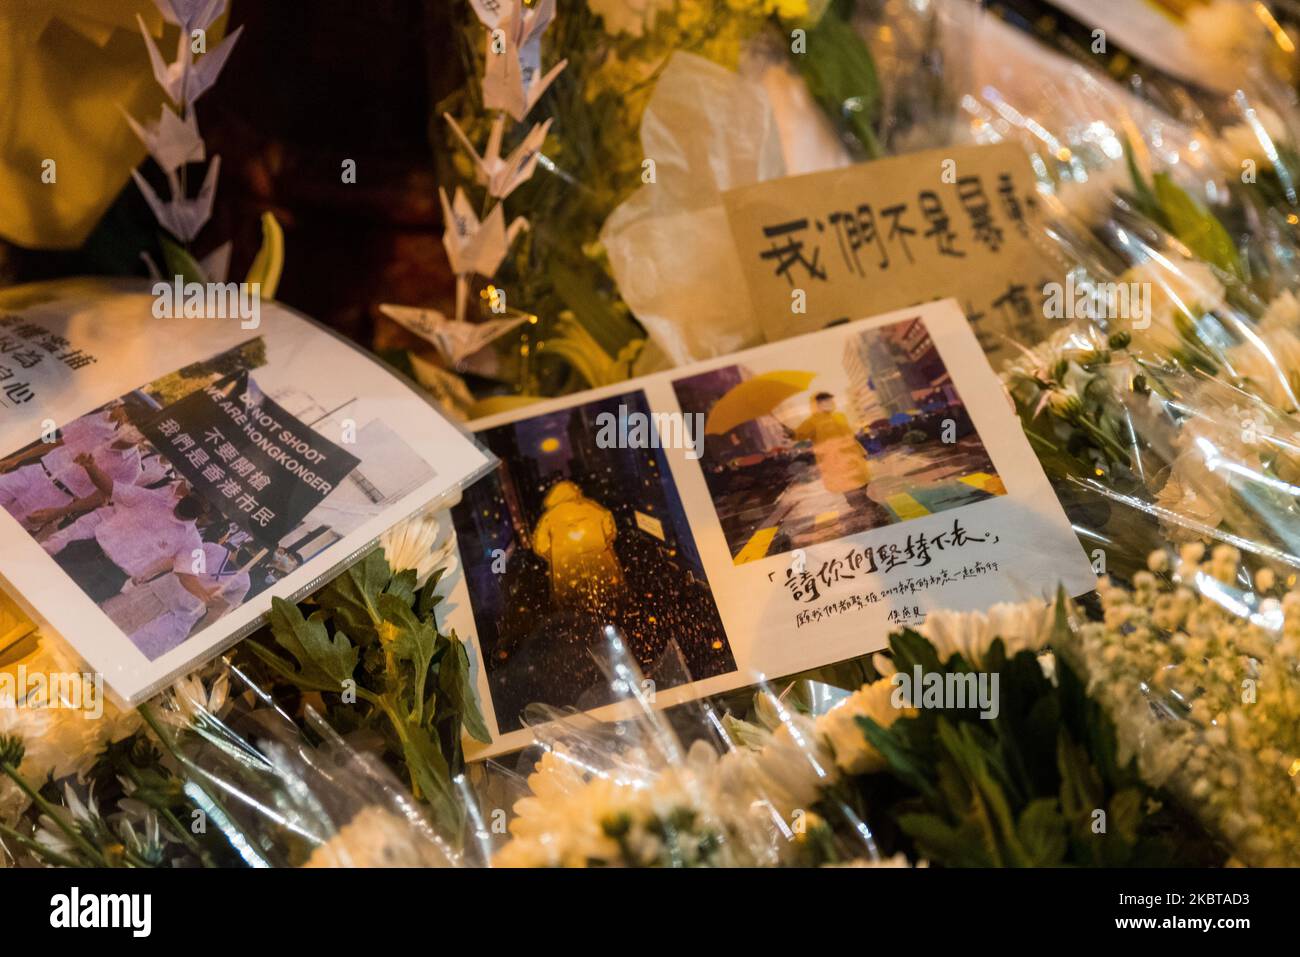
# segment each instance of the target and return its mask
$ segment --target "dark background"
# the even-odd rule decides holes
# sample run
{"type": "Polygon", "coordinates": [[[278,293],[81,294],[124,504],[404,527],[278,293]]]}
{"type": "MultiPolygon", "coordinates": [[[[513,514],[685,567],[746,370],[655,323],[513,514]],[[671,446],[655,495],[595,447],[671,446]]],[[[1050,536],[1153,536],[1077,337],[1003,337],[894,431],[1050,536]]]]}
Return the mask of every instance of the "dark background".
{"type": "MultiPolygon", "coordinates": [[[[246,26],[215,86],[196,103],[199,125],[210,152],[223,158],[213,218],[194,245],[198,255],[233,238],[231,278],[243,276],[261,244],[260,213],[271,209],[284,227],[286,258],[278,299],[332,326],[365,345],[382,349],[419,342],[375,310],[378,301],[454,308],[453,281],[440,240],[441,216],[435,182],[436,156],[430,133],[435,104],[465,81],[449,0],[231,0],[227,32],[246,26]],[[356,184],[341,183],[343,160],[357,161],[356,184]]],[[[81,250],[50,253],[22,249],[0,242],[0,285],[79,274],[145,275],[136,253],[154,241],[156,226],[136,187],[130,181],[81,250]]],[[[443,149],[441,129],[433,141],[443,149]]]]}

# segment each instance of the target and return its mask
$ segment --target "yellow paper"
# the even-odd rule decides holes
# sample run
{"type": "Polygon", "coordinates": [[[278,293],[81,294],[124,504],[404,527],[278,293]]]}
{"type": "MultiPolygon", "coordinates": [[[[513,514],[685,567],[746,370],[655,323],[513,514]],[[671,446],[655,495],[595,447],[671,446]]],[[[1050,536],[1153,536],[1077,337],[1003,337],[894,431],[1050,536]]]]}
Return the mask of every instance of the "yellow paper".
{"type": "MultiPolygon", "coordinates": [[[[26,247],[48,249],[74,248],[80,245],[121,190],[131,172],[144,158],[145,150],[125,120],[122,109],[140,119],[156,119],[164,95],[154,81],[136,16],[141,16],[151,34],[174,44],[174,26],[164,33],[162,17],[152,0],[5,0],[0,5],[0,193],[0,237],[26,247]]],[[[209,46],[219,40],[225,21],[223,17],[209,31],[209,46]]]]}
{"type": "Polygon", "coordinates": [[[995,353],[1007,347],[1007,339],[1036,338],[1042,319],[1043,285],[1061,272],[1033,242],[1034,178],[1024,151],[1015,143],[932,150],[814,174],[768,181],[728,191],[722,196],[754,311],[768,342],[812,331],[832,323],[948,297],[959,300],[986,352],[995,353]]]}

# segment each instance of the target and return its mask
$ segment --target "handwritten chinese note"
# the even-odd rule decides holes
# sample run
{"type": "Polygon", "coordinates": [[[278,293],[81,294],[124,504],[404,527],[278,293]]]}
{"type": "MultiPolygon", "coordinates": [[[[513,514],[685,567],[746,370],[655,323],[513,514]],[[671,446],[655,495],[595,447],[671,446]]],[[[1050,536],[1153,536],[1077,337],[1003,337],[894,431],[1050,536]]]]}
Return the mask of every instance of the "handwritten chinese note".
{"type": "Polygon", "coordinates": [[[1007,348],[1007,339],[1035,338],[1042,321],[1043,286],[1060,270],[1034,241],[1035,180],[1025,153],[1014,143],[926,151],[831,171],[765,182],[724,193],[724,203],[749,286],[753,306],[769,342],[822,328],[835,322],[948,297],[961,303],[985,352],[993,355],[1007,348]]]}

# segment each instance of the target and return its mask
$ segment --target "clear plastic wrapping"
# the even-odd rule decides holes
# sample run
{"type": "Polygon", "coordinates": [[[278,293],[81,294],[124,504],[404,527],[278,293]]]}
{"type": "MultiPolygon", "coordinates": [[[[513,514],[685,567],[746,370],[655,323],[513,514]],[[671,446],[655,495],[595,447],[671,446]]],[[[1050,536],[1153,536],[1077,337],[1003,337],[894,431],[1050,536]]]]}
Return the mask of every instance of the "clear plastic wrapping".
{"type": "MultiPolygon", "coordinates": [[[[360,566],[277,625],[291,635],[253,650],[268,672],[226,662],[186,679],[141,710],[149,731],[107,743],[113,781],[69,781],[61,808],[48,797],[24,841],[45,843],[51,863],[102,863],[89,853],[114,837],[125,862],[235,863],[249,866],[644,867],[1300,864],[1300,590],[1300,116],[1293,91],[1259,75],[1226,96],[1165,85],[1122,85],[988,22],[967,3],[889,2],[837,8],[816,37],[845,57],[867,43],[877,64],[828,78],[814,58],[800,66],[807,94],[782,105],[820,103],[838,134],[812,163],[952,143],[1021,143],[1039,179],[1033,238],[1055,269],[1042,314],[1029,316],[1000,375],[1026,433],[1100,579],[1096,593],[959,613],[939,608],[889,636],[888,652],[793,677],[752,675],[745,690],[667,707],[657,696],[693,680],[672,634],[655,637],[656,660],[641,667],[606,608],[583,613],[582,642],[563,647],[572,667],[571,710],[533,704],[523,717],[534,743],[516,754],[464,766],[459,732],[476,733],[465,650],[437,627],[434,571],[455,555],[449,523],[420,519],[384,541],[391,567],[360,566]],[[392,629],[364,609],[400,597],[392,629]],[[371,697],[345,702],[354,675],[371,697]],[[109,791],[118,810],[103,814],[94,796],[109,791]],[[617,712],[609,722],[581,713],[587,705],[617,712]],[[438,705],[425,703],[437,658],[438,705]],[[293,643],[296,627],[318,640],[312,649],[293,643]]],[[[679,361],[731,351],[759,337],[725,233],[720,191],[789,172],[788,130],[757,83],[694,56],[666,60],[644,114],[642,140],[661,174],[612,212],[601,235],[621,292],[665,358],[679,361]]],[[[523,601],[511,612],[533,624],[537,608],[523,601]]]]}

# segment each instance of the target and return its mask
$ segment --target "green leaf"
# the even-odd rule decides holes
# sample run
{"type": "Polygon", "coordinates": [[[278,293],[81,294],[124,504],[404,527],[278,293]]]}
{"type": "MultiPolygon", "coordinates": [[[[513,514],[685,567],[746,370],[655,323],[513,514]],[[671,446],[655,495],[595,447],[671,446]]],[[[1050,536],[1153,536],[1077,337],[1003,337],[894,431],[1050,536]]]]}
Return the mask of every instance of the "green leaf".
{"type": "Polygon", "coordinates": [[[408,722],[401,722],[398,732],[405,760],[413,782],[432,809],[435,821],[449,834],[459,834],[463,819],[463,807],[452,783],[449,767],[436,740],[427,729],[408,722]]]}
{"type": "Polygon", "coordinates": [[[887,761],[891,773],[926,797],[931,798],[937,793],[932,778],[932,767],[921,752],[913,748],[910,743],[903,735],[908,724],[920,720],[916,718],[901,718],[888,728],[883,727],[868,717],[858,717],[856,721],[870,743],[887,761]]]}
{"type": "Polygon", "coordinates": [[[444,569],[437,569],[429,578],[418,593],[417,612],[421,619],[427,618],[435,606],[442,601],[442,596],[437,593],[437,587],[443,575],[444,569]]]}
{"type": "Polygon", "coordinates": [[[405,569],[393,575],[385,590],[386,594],[394,596],[401,600],[408,606],[414,605],[416,595],[417,573],[414,569],[405,569]]]}
{"type": "Polygon", "coordinates": [[[791,60],[803,77],[809,92],[834,124],[849,131],[859,143],[868,158],[877,158],[885,154],[874,130],[880,114],[881,89],[871,52],[853,27],[835,10],[829,8],[816,25],[806,31],[807,49],[802,53],[791,52],[791,60]]]}
{"type": "Polygon", "coordinates": [[[1084,751],[1061,729],[1058,738],[1057,763],[1061,781],[1059,798],[1061,807],[1067,818],[1074,819],[1086,817],[1095,809],[1104,806],[1104,789],[1100,776],[1084,751]]]}
{"type": "Polygon", "coordinates": [[[436,627],[416,618],[408,602],[393,594],[385,593],[378,597],[378,609],[384,620],[384,647],[394,661],[409,663],[410,673],[386,673],[385,678],[390,689],[398,693],[407,701],[408,715],[422,726],[425,722],[424,696],[430,670],[438,655],[438,633],[436,627]]]}
{"type": "Polygon", "coordinates": [[[1017,831],[1020,841],[1033,861],[1033,866],[1056,866],[1062,863],[1068,848],[1068,839],[1066,823],[1059,811],[1056,800],[1044,797],[1032,800],[1021,814],[1017,824],[1017,831]]]}
{"type": "MultiPolygon", "coordinates": [[[[947,670],[939,659],[936,650],[929,640],[910,628],[893,633],[890,637],[890,646],[897,671],[911,676],[918,664],[924,673],[942,673],[947,670]]],[[[919,693],[919,689],[914,689],[914,693],[919,693]]]]}
{"type": "Polygon", "coordinates": [[[318,690],[341,691],[345,680],[352,678],[358,659],[358,652],[342,631],[336,631],[332,639],[320,612],[305,619],[297,606],[277,597],[272,600],[271,623],[272,633],[277,643],[297,660],[299,671],[285,675],[299,685],[318,690]]]}
{"type": "Polygon", "coordinates": [[[991,749],[988,736],[981,733],[973,722],[954,724],[940,718],[937,728],[938,736],[947,756],[954,762],[966,781],[972,794],[972,806],[987,820],[985,827],[989,834],[990,850],[1005,857],[1009,863],[1023,866],[1030,863],[1016,835],[1014,818],[1011,805],[997,775],[990,770],[991,749]]]}
{"type": "Polygon", "coordinates": [[[1130,140],[1125,135],[1123,145],[1126,163],[1130,176],[1139,208],[1147,217],[1157,221],[1162,221],[1159,207],[1155,197],[1145,180],[1137,164],[1136,157],[1130,140]]]}
{"type": "MultiPolygon", "coordinates": [[[[568,309],[572,311],[576,321],[606,354],[607,359],[616,358],[629,343],[645,335],[634,322],[615,310],[611,302],[597,292],[593,277],[581,275],[557,257],[548,262],[547,273],[555,293],[568,309]]],[[[593,384],[598,383],[600,376],[589,370],[587,377],[594,376],[593,384]]]]}
{"type": "Polygon", "coordinates": [[[461,715],[460,723],[473,738],[483,743],[490,743],[492,739],[479,708],[475,691],[471,682],[470,661],[464,644],[453,634],[450,639],[451,648],[440,663],[438,677],[439,688],[448,701],[461,715]]]}
{"type": "Polygon", "coordinates": [[[379,611],[379,598],[393,576],[381,549],[375,549],[330,582],[317,596],[317,601],[333,615],[338,625],[365,643],[377,640],[377,628],[383,619],[379,611]]]}
{"type": "Polygon", "coordinates": [[[1143,817],[1144,794],[1137,788],[1129,788],[1115,793],[1109,803],[1107,817],[1108,833],[1117,836],[1126,844],[1136,844],[1143,817]]]}
{"type": "Polygon", "coordinates": [[[921,855],[931,861],[953,867],[987,867],[995,864],[977,838],[966,829],[952,826],[936,815],[931,814],[909,813],[898,816],[899,827],[914,840],[921,855]]]}
{"type": "Polygon", "coordinates": [[[207,283],[208,278],[203,269],[186,249],[164,234],[160,234],[159,238],[163,253],[164,264],[171,276],[179,275],[187,282],[207,283]]]}
{"type": "Polygon", "coordinates": [[[1174,183],[1167,173],[1157,173],[1154,177],[1155,194],[1160,208],[1172,231],[1195,255],[1240,279],[1244,279],[1244,274],[1235,244],[1219,220],[1188,193],[1174,183]]]}

